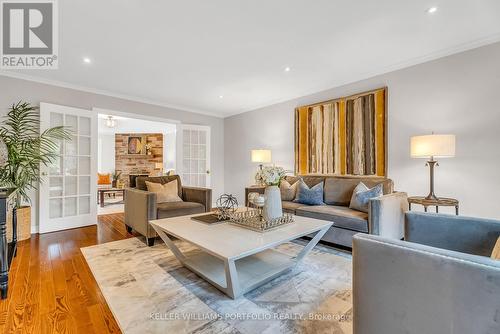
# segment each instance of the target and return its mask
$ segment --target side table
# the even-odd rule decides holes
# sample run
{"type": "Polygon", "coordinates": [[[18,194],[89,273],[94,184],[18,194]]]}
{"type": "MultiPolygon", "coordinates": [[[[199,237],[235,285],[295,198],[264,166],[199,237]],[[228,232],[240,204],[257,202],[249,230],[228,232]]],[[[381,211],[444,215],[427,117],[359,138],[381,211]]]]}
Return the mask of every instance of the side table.
{"type": "Polygon", "coordinates": [[[246,187],[245,190],[245,206],[248,207],[249,207],[248,197],[249,193],[254,192],[256,192],[260,194],[264,194],[265,188],[264,186],[258,185],[251,185],[253,186],[246,187]]]}
{"type": "Polygon", "coordinates": [[[413,196],[408,198],[409,208],[410,212],[412,204],[418,204],[423,206],[426,213],[429,206],[435,206],[436,210],[436,213],[439,213],[439,206],[450,206],[455,207],[455,211],[456,215],[459,215],[459,202],[457,199],[440,197],[436,199],[428,199],[424,197],[420,196],[413,196]]]}

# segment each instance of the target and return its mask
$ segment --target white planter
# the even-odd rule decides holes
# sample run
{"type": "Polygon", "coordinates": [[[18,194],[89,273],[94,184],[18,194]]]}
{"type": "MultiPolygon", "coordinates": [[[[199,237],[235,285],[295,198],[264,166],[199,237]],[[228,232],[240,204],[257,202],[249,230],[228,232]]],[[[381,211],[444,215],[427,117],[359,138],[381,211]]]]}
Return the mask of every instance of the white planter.
{"type": "Polygon", "coordinates": [[[270,220],[275,219],[281,217],[283,213],[282,210],[282,206],[281,199],[280,190],[278,186],[269,186],[265,188],[264,197],[265,195],[265,202],[263,210],[263,215],[265,220],[270,220]]]}

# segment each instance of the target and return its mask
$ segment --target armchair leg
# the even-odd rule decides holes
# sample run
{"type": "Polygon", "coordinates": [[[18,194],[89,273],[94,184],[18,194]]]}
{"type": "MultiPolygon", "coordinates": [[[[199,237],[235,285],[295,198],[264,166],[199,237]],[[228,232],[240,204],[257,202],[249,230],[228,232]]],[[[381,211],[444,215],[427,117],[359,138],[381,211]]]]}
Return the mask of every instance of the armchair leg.
{"type": "Polygon", "coordinates": [[[146,242],[149,247],[155,246],[154,245],[155,238],[154,237],[152,238],[147,238],[146,236],[146,242]]]}
{"type": "Polygon", "coordinates": [[[128,233],[132,233],[132,227],[131,227],[127,225],[126,226],[125,224],[126,230],[128,233]]]}

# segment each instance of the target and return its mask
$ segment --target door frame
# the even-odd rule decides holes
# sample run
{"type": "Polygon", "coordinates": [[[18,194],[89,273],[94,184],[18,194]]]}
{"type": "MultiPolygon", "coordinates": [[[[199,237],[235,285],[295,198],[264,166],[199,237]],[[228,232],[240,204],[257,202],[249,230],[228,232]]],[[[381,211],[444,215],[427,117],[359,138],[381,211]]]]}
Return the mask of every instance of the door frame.
{"type": "MultiPolygon", "coordinates": [[[[89,214],[82,215],[78,214],[76,216],[56,218],[49,218],[50,180],[50,166],[40,165],[40,172],[43,179],[39,187],[39,196],[38,209],[39,213],[38,226],[38,230],[40,234],[93,225],[97,225],[97,129],[97,112],[92,110],[41,102],[40,105],[40,130],[50,128],[50,112],[57,112],[57,109],[61,109],[61,113],[65,115],[67,114],[86,117],[90,118],[90,209],[89,214]],[[66,222],[69,218],[70,222],[66,222]]],[[[62,179],[66,176],[62,170],[62,179]]],[[[77,203],[79,197],[77,193],[77,203]]],[[[77,177],[81,176],[77,173],[77,177]]]]}

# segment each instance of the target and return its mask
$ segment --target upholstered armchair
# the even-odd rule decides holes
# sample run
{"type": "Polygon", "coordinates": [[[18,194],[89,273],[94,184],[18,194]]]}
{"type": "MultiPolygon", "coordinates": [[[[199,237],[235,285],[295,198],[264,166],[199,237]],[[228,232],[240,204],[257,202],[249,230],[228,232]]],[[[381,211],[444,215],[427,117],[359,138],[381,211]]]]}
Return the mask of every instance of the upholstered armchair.
{"type": "Polygon", "coordinates": [[[500,221],[494,220],[437,214],[407,212],[405,222],[405,241],[364,234],[356,234],[353,239],[353,296],[354,334],[371,334],[375,333],[394,334],[448,333],[452,334],[489,333],[500,333],[500,261],[489,258],[500,233],[500,221]]]}
{"type": "Polygon", "coordinates": [[[137,177],[136,182],[136,188],[127,188],[125,191],[124,208],[125,206],[125,224],[128,232],[135,231],[145,236],[148,246],[154,245],[154,240],[156,233],[149,223],[150,220],[187,215],[211,211],[212,195],[211,189],[191,187],[183,187],[179,175],[170,175],[172,176],[150,177],[137,177]],[[155,193],[147,191],[146,181],[151,182],[155,182],[164,184],[177,179],[178,185],[178,195],[183,200],[182,202],[162,203],[157,203],[155,193]]]}

